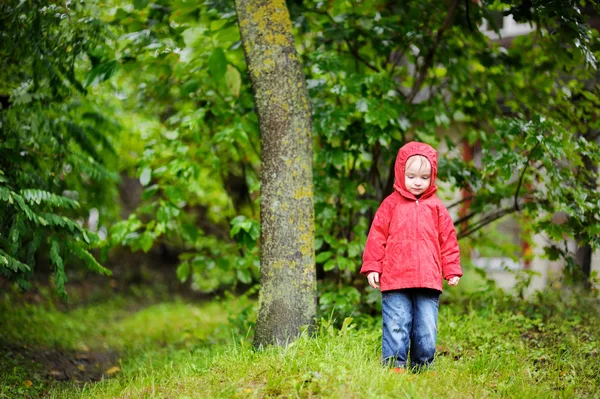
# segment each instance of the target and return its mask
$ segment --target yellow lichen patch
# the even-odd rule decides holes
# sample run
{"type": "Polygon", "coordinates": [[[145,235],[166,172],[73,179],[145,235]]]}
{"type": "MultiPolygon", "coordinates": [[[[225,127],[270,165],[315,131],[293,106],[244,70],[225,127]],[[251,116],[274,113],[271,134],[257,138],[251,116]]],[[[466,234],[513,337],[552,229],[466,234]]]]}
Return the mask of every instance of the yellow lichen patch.
{"type": "Polygon", "coordinates": [[[258,4],[254,1],[249,1],[246,10],[249,18],[257,27],[261,35],[259,35],[261,41],[263,41],[267,44],[277,44],[282,45],[291,44],[287,37],[292,37],[292,26],[290,17],[284,0],[272,0],[263,5],[258,4]]]}
{"type": "Polygon", "coordinates": [[[298,199],[311,198],[312,200],[313,192],[312,187],[310,186],[305,186],[296,190],[293,197],[294,199],[298,199]]]}
{"type": "Polygon", "coordinates": [[[263,61],[263,69],[265,70],[269,70],[273,69],[275,65],[275,61],[273,59],[269,58],[265,58],[263,61]]]}
{"type": "Polygon", "coordinates": [[[313,254],[314,254],[314,246],[313,235],[311,231],[304,233],[300,236],[299,240],[301,244],[300,246],[300,250],[303,256],[307,256],[313,254]]]}
{"type": "Polygon", "coordinates": [[[291,44],[286,35],[279,33],[270,33],[263,36],[263,37],[266,43],[270,45],[280,45],[282,46],[287,45],[291,45],[291,44]]]}
{"type": "Polygon", "coordinates": [[[270,266],[270,271],[279,270],[284,268],[285,267],[285,263],[284,262],[280,260],[275,260],[277,261],[272,262],[270,266]]]}

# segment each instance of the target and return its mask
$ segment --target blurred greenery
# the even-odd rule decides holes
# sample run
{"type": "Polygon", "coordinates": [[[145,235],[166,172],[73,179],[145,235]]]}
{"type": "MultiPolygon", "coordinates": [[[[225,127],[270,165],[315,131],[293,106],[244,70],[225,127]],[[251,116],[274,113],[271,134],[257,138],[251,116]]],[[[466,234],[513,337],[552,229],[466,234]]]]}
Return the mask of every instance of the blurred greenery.
{"type": "MultiPolygon", "coordinates": [[[[232,2],[219,0],[95,1],[61,3],[48,0],[8,0],[1,4],[0,90],[1,108],[0,211],[0,274],[26,289],[35,271],[52,270],[55,286],[64,297],[67,278],[83,264],[99,273],[110,273],[101,264],[118,264],[123,251],[134,252],[136,261],[119,266],[134,269],[143,258],[167,252],[177,259],[173,276],[197,292],[216,293],[228,288],[249,288],[258,282],[259,256],[260,133],[232,2]]],[[[467,269],[471,251],[503,252],[513,257],[523,256],[513,244],[492,239],[496,220],[513,216],[521,228],[523,240],[531,243],[534,234],[543,232],[550,238],[544,256],[565,261],[565,280],[587,280],[566,241],[598,250],[600,242],[600,197],[595,185],[599,158],[597,113],[600,95],[597,80],[598,33],[588,19],[597,20],[596,2],[557,1],[547,5],[519,1],[447,2],[424,1],[320,2],[308,0],[287,2],[313,103],[316,243],[321,313],[334,314],[339,322],[351,314],[374,314],[375,294],[361,295],[366,283],[357,273],[371,218],[380,201],[392,191],[394,159],[398,148],[408,140],[422,140],[440,148],[440,195],[447,200],[460,189],[467,193],[469,208],[456,221],[467,269]],[[479,29],[499,11],[531,26],[532,31],[506,42],[492,40],[479,29]],[[464,160],[459,153],[466,143],[481,149],[478,160],[464,160]],[[558,214],[567,215],[560,224],[553,218],[558,214]]]]}

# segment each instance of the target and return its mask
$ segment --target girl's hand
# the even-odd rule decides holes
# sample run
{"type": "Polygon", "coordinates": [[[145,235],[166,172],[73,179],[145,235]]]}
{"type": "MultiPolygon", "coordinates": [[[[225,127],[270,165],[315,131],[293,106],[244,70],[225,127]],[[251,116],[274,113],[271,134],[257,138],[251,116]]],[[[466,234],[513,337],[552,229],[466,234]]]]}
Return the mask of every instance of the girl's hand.
{"type": "Polygon", "coordinates": [[[461,277],[455,276],[448,280],[448,284],[451,286],[456,286],[458,283],[461,277]]]}
{"type": "Polygon", "coordinates": [[[379,280],[379,273],[375,272],[372,272],[367,275],[367,277],[369,285],[375,289],[379,289],[379,284],[378,286],[379,280]]]}

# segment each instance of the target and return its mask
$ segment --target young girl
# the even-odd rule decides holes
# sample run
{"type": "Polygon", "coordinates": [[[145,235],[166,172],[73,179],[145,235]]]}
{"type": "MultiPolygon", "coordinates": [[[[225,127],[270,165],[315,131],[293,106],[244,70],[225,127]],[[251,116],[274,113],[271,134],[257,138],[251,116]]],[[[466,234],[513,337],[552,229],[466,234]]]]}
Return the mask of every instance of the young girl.
{"type": "Polygon", "coordinates": [[[437,152],[425,143],[411,142],[400,148],[396,159],[394,193],[385,198],[376,213],[366,242],[361,273],[366,275],[371,286],[377,289],[381,284],[383,317],[382,340],[382,362],[400,373],[407,365],[410,346],[410,368],[428,366],[434,360],[439,299],[442,289],[442,276],[450,286],[455,286],[462,275],[456,232],[448,211],[436,194],[437,188],[434,183],[437,171],[437,152]]]}

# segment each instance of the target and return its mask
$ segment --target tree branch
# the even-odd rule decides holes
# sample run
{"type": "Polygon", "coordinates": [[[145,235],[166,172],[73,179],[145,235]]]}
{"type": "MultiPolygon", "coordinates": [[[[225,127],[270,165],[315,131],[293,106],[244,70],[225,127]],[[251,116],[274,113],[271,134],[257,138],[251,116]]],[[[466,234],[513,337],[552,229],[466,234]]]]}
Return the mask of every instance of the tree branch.
{"type": "Polygon", "coordinates": [[[478,214],[477,212],[473,212],[469,214],[464,216],[453,222],[456,225],[460,225],[469,220],[478,214]]]}
{"type": "Polygon", "coordinates": [[[471,195],[455,202],[448,206],[447,209],[451,209],[462,204],[463,203],[467,201],[469,201],[475,198],[475,196],[473,195],[471,195]]]}
{"type": "MultiPolygon", "coordinates": [[[[513,213],[517,211],[513,206],[509,208],[504,208],[497,211],[485,217],[474,225],[469,228],[465,230],[461,230],[457,236],[458,239],[460,239],[468,236],[496,220],[497,220],[506,215],[513,213]]],[[[476,214],[472,214],[468,217],[472,217],[476,214]]]]}
{"type": "Polygon", "coordinates": [[[433,45],[426,56],[423,64],[419,72],[418,77],[411,93],[408,98],[408,102],[411,103],[419,92],[421,87],[423,84],[427,74],[428,69],[432,66],[435,54],[441,42],[442,37],[446,30],[450,27],[453,20],[460,1],[461,0],[456,0],[451,7],[442,24],[438,31],[433,45]]]}
{"type": "Polygon", "coordinates": [[[520,188],[521,188],[525,173],[529,166],[533,153],[537,148],[540,144],[539,140],[530,152],[526,162],[520,176],[517,187],[515,192],[514,201],[514,207],[516,211],[520,211],[520,208],[518,203],[518,199],[520,188]]]}
{"type": "MultiPolygon", "coordinates": [[[[358,53],[358,49],[353,45],[348,38],[344,34],[343,39],[347,45],[350,51],[349,51],[356,59],[362,63],[367,67],[375,72],[379,72],[379,69],[375,66],[371,64],[366,60],[358,53]]],[[[335,20],[328,11],[320,11],[316,10],[304,9],[308,12],[311,12],[320,15],[326,16],[332,23],[336,28],[339,28],[339,24],[335,20]]]]}

